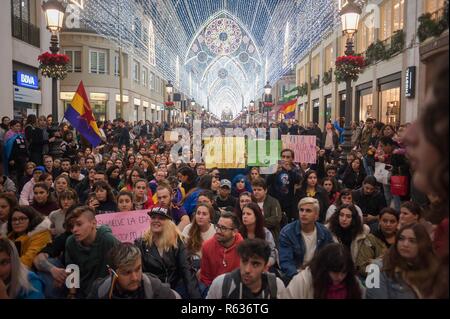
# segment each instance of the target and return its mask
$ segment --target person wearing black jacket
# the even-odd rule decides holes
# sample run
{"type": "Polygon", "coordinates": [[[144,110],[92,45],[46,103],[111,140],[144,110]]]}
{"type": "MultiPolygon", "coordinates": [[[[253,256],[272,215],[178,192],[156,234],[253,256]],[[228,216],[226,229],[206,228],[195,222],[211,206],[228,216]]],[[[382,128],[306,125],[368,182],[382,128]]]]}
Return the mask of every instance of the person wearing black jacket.
{"type": "Polygon", "coordinates": [[[378,221],[381,210],[387,206],[384,196],[378,189],[376,178],[372,176],[367,176],[363,182],[363,186],[359,189],[352,192],[352,197],[355,204],[360,207],[363,213],[364,218],[364,222],[370,226],[378,221]]]}
{"type": "MultiPolygon", "coordinates": [[[[29,124],[25,128],[25,136],[29,146],[28,146],[30,154],[30,161],[34,162],[35,164],[39,166],[43,165],[44,140],[44,133],[41,127],[37,125],[37,121],[36,117],[30,117],[31,115],[27,118],[27,122],[30,121],[29,124]]],[[[40,120],[38,122],[44,122],[44,126],[46,121],[40,120]]]]}
{"type": "Polygon", "coordinates": [[[151,218],[151,224],[149,230],[140,238],[135,241],[136,246],[140,249],[142,256],[142,267],[144,272],[148,272],[157,276],[163,283],[167,283],[185,299],[197,299],[201,298],[197,279],[188,261],[187,252],[180,233],[172,220],[172,218],[166,209],[162,207],[154,207],[149,214],[151,218]]]}
{"type": "Polygon", "coordinates": [[[319,222],[324,223],[325,221],[327,209],[330,207],[328,195],[325,189],[321,187],[318,183],[318,177],[316,171],[310,170],[303,175],[303,180],[300,189],[296,192],[295,197],[295,202],[298,203],[302,199],[306,197],[314,198],[318,200],[320,208],[319,215],[319,222]]]}
{"type": "Polygon", "coordinates": [[[269,195],[277,199],[281,206],[282,211],[285,212],[289,220],[290,221],[298,219],[298,215],[297,202],[293,201],[295,190],[295,186],[301,183],[301,177],[293,162],[295,157],[294,151],[287,149],[281,151],[282,164],[280,164],[276,173],[268,176],[267,181],[269,195]]]}
{"type": "Polygon", "coordinates": [[[350,166],[348,166],[344,173],[342,178],[342,182],[345,186],[346,188],[354,190],[358,189],[361,187],[364,180],[366,176],[366,174],[364,170],[362,160],[358,158],[354,159],[356,160],[353,160],[350,166]]]}
{"type": "Polygon", "coordinates": [[[128,128],[125,125],[125,121],[122,119],[119,120],[118,139],[118,144],[119,146],[126,145],[128,149],[129,146],[130,148],[130,136],[128,128]]]}

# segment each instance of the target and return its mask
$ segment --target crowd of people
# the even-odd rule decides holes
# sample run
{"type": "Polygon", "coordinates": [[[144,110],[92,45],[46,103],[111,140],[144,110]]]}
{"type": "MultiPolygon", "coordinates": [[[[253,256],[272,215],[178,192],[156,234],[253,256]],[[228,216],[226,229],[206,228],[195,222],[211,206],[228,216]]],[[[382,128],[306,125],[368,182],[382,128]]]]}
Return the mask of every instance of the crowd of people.
{"type": "Polygon", "coordinates": [[[311,122],[305,129],[296,123],[274,123],[282,135],[315,135],[317,139],[317,163],[294,163],[295,153],[290,149],[282,149],[277,172],[262,176],[259,168],[233,169],[206,168],[205,163],[173,161],[169,153],[173,142],[165,142],[164,132],[173,129],[166,123],[127,123],[122,119],[99,124],[103,144],[94,148],[67,123],[56,126],[52,117],[29,115],[25,123],[3,116],[0,127],[0,143],[3,157],[0,169],[0,298],[15,298],[176,299],[273,299],[448,298],[448,107],[448,90],[441,87],[448,79],[448,67],[429,92],[428,103],[417,122],[394,127],[369,118],[361,125],[353,124],[352,151],[343,159],[342,122],[328,123],[323,132],[311,122]],[[151,218],[148,230],[133,243],[121,243],[113,234],[109,226],[97,224],[96,215],[136,211],[146,209],[151,218]],[[78,265],[80,272],[80,289],[66,287],[68,265],[78,265]],[[380,268],[379,288],[368,284],[373,266],[380,268]]]}

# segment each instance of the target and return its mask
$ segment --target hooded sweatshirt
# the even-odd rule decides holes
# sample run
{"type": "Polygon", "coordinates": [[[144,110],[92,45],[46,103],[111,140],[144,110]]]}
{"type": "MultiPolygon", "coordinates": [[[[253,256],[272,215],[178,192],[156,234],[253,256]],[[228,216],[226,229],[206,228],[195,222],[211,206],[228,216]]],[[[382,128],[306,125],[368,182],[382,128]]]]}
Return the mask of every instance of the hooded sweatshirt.
{"type": "Polygon", "coordinates": [[[241,234],[237,233],[234,238],[234,242],[231,247],[227,248],[220,245],[215,236],[204,243],[202,247],[201,274],[200,280],[206,285],[210,286],[213,280],[222,274],[230,272],[240,267],[240,259],[237,253],[237,247],[243,240],[241,234]]]}
{"type": "Polygon", "coordinates": [[[105,257],[113,246],[118,243],[118,240],[113,236],[110,227],[103,225],[97,228],[96,238],[91,246],[85,246],[76,241],[75,237],[71,235],[66,242],[65,255],[65,264],[67,265],[74,264],[79,266],[80,272],[80,297],[86,297],[90,290],[92,284],[96,279],[105,277],[108,275],[107,262],[105,257]]]}

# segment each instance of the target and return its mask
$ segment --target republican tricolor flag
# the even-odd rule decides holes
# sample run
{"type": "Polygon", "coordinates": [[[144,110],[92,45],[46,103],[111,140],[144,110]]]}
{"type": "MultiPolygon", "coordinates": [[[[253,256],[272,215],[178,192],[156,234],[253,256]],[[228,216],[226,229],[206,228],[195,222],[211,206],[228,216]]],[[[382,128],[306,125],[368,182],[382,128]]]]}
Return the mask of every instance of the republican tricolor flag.
{"type": "Polygon", "coordinates": [[[101,135],[99,130],[91,107],[82,81],[81,81],[71,103],[68,107],[66,111],[64,116],[71,124],[85,139],[91,143],[93,147],[97,146],[102,142],[101,135]]]}
{"type": "Polygon", "coordinates": [[[279,113],[280,111],[283,115],[284,114],[285,119],[290,119],[295,118],[295,115],[297,103],[297,99],[294,99],[280,106],[279,113]]]}

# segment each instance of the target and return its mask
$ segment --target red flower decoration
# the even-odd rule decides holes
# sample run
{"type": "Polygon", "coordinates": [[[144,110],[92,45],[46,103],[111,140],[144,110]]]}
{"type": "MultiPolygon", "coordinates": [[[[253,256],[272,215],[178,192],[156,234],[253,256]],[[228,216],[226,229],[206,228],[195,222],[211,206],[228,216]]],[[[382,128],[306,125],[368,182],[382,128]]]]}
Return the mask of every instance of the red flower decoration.
{"type": "Polygon", "coordinates": [[[61,54],[54,54],[49,52],[45,52],[37,57],[40,63],[40,67],[42,75],[47,77],[59,79],[64,79],[67,74],[67,66],[70,61],[69,55],[61,54]]]}
{"type": "Polygon", "coordinates": [[[350,79],[354,81],[358,79],[359,75],[367,65],[366,60],[361,56],[342,56],[337,58],[336,63],[336,68],[335,73],[337,81],[340,82],[350,79]]]}

